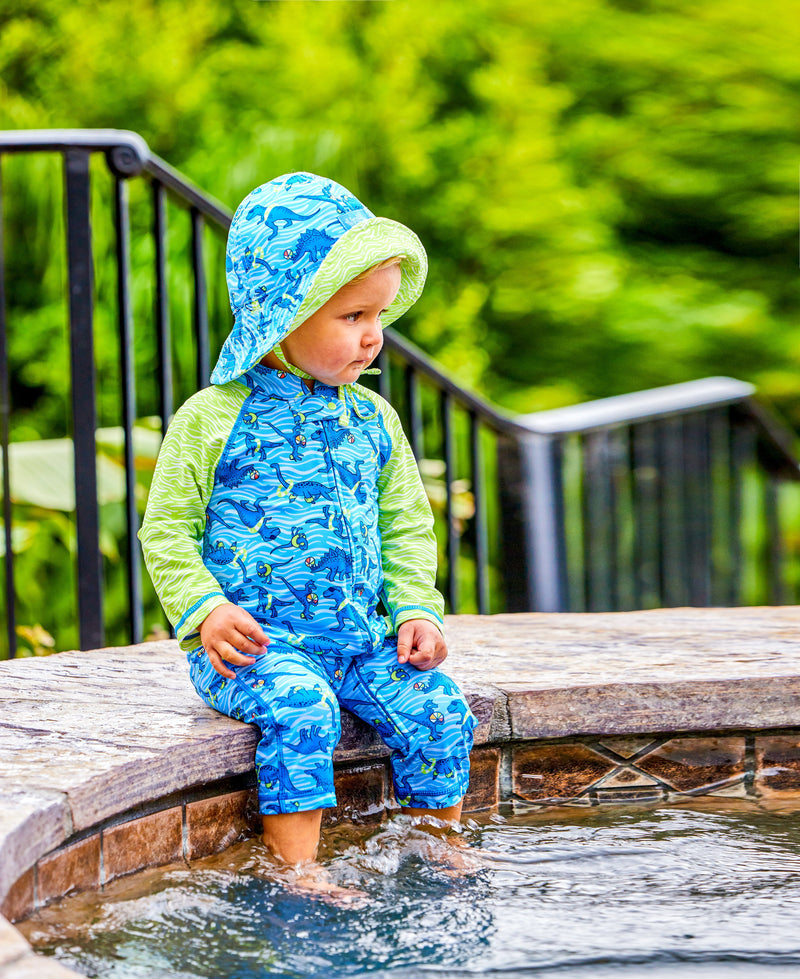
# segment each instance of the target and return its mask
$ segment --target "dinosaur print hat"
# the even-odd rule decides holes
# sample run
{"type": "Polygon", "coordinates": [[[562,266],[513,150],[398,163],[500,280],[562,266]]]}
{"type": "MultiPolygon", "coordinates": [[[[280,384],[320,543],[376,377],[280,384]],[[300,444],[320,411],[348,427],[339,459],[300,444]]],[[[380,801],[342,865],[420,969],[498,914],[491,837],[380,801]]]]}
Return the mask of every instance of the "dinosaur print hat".
{"type": "Polygon", "coordinates": [[[375,216],[346,189],[331,180],[310,173],[301,172],[280,176],[254,189],[236,209],[227,239],[226,274],[234,323],[211,377],[212,384],[222,384],[241,376],[360,272],[386,259],[403,255],[399,293],[382,318],[384,327],[399,318],[421,295],[427,271],[427,258],[420,240],[410,229],[393,220],[375,216]]]}

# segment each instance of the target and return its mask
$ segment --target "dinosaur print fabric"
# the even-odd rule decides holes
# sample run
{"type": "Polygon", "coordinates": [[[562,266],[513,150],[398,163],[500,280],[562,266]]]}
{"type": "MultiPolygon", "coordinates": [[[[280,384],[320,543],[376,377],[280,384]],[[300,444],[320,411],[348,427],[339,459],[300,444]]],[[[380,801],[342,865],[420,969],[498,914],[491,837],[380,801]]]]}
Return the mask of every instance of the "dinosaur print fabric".
{"type": "Polygon", "coordinates": [[[389,749],[395,797],[401,806],[441,809],[457,804],[467,789],[473,723],[469,709],[455,684],[439,670],[423,672],[408,664],[398,665],[395,642],[389,640],[376,652],[350,658],[317,656],[276,642],[251,666],[236,669],[235,681],[218,675],[200,649],[189,656],[192,681],[206,703],[228,715],[257,724],[262,732],[255,760],[260,813],[275,814],[335,806],[332,754],[341,734],[339,705],[350,710],[376,729],[389,749]]]}

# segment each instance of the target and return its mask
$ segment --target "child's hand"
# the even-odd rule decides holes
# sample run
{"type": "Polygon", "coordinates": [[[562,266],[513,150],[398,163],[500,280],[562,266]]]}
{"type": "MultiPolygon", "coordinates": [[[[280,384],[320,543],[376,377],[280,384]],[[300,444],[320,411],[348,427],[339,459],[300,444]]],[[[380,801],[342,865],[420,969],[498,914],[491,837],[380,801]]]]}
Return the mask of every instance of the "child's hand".
{"type": "Polygon", "coordinates": [[[208,615],[199,628],[201,642],[214,669],[221,675],[231,679],[236,676],[225,664],[223,660],[238,666],[255,663],[254,657],[265,652],[269,639],[253,617],[247,611],[232,603],[228,603],[217,607],[208,615]]]}
{"type": "Polygon", "coordinates": [[[447,648],[444,638],[439,630],[433,623],[426,619],[415,619],[404,622],[398,629],[397,655],[399,664],[408,662],[423,671],[432,669],[444,661],[447,655],[447,648]]]}

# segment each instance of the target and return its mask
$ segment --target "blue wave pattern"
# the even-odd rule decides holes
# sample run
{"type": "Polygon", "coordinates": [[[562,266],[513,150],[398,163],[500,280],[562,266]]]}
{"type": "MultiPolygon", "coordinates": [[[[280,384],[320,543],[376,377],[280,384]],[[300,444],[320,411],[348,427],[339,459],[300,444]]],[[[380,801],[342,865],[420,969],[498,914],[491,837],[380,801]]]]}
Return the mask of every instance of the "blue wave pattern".
{"type": "Polygon", "coordinates": [[[260,812],[265,815],[335,807],[332,754],[341,734],[340,703],[375,728],[391,751],[390,761],[395,798],[400,805],[440,810],[459,803],[468,788],[469,758],[475,721],[466,702],[454,682],[438,670],[424,671],[397,662],[396,640],[390,638],[374,652],[349,658],[338,656],[315,656],[281,642],[273,642],[253,666],[237,669],[234,681],[223,677],[215,671],[201,649],[189,655],[191,677],[196,690],[209,706],[240,720],[257,724],[262,732],[255,759],[260,812]]]}
{"type": "Polygon", "coordinates": [[[393,450],[383,419],[371,402],[349,391],[352,408],[348,427],[341,427],[338,390],[317,382],[312,394],[297,376],[257,365],[241,378],[251,389],[216,469],[215,486],[207,507],[202,559],[220,584],[227,599],[251,613],[271,635],[312,652],[349,657],[381,647],[387,632],[385,618],[376,612],[383,582],[378,524],[378,474],[393,450]]]}

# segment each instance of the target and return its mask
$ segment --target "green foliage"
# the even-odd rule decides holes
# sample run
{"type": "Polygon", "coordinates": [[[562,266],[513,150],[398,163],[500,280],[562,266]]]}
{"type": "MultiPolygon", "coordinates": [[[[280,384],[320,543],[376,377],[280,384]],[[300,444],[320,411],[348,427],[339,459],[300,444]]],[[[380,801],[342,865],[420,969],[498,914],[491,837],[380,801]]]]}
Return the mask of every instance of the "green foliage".
{"type": "Polygon", "coordinates": [[[796,373],[800,349],[796,263],[796,100],[800,79],[797,18],[789,0],[756,5],[739,0],[711,0],[699,5],[680,0],[567,0],[555,6],[508,0],[324,4],[161,0],[132,5],[116,0],[59,5],[50,0],[7,1],[0,13],[4,42],[0,58],[0,124],[7,126],[110,126],[139,130],[155,150],[231,206],[258,181],[295,167],[323,170],[360,192],[375,210],[406,220],[419,230],[432,256],[432,273],[426,295],[408,324],[409,334],[466,382],[523,411],[724,371],[751,380],[800,420],[796,373]]]}

